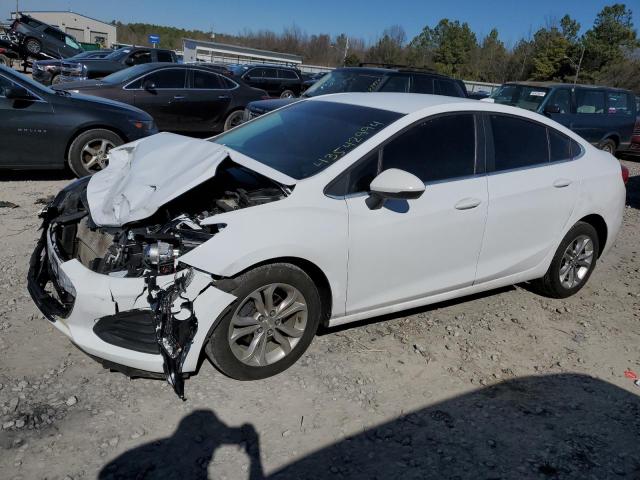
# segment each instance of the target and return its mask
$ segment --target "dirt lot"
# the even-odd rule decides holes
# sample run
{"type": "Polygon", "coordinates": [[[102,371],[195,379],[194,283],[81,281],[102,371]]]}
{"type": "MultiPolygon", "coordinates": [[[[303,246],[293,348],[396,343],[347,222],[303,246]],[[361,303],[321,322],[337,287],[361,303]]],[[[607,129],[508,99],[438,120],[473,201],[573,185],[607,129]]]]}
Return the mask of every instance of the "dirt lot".
{"type": "Polygon", "coordinates": [[[36,240],[41,199],[55,193],[70,179],[63,174],[41,173],[2,174],[0,200],[17,205],[0,208],[0,359],[0,477],[10,479],[167,478],[241,479],[246,478],[575,478],[640,478],[640,388],[623,375],[626,369],[640,370],[640,162],[624,162],[631,170],[624,227],[611,253],[599,263],[588,285],[576,296],[565,301],[548,300],[518,286],[327,332],[316,338],[307,354],[289,371],[265,381],[242,383],[225,378],[205,360],[198,374],[186,382],[187,401],[182,403],[162,380],[131,379],[105,369],[79,351],[40,315],[28,296],[25,280],[28,258],[36,240]]]}

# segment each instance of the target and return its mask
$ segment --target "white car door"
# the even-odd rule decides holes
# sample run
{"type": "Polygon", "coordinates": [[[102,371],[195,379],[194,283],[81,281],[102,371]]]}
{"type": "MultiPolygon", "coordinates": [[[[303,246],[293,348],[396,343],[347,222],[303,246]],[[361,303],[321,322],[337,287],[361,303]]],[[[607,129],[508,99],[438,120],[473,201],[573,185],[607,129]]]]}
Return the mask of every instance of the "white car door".
{"type": "Polygon", "coordinates": [[[477,144],[476,137],[476,116],[469,112],[436,116],[410,127],[354,166],[348,174],[347,201],[349,220],[348,284],[346,310],[348,314],[422,297],[471,285],[474,279],[487,213],[487,180],[483,170],[484,156],[476,161],[477,144]],[[368,186],[377,173],[390,168],[399,168],[417,176],[426,184],[426,189],[420,198],[413,200],[388,200],[381,209],[371,210],[366,203],[368,186]]]}
{"type": "Polygon", "coordinates": [[[476,284],[524,272],[537,266],[551,250],[557,248],[559,237],[574,208],[579,188],[579,163],[570,159],[580,154],[580,148],[578,144],[554,129],[532,121],[513,116],[493,114],[487,116],[487,130],[494,140],[487,143],[494,154],[489,153],[487,159],[489,198],[489,211],[482,251],[479,260],[476,284]]]}

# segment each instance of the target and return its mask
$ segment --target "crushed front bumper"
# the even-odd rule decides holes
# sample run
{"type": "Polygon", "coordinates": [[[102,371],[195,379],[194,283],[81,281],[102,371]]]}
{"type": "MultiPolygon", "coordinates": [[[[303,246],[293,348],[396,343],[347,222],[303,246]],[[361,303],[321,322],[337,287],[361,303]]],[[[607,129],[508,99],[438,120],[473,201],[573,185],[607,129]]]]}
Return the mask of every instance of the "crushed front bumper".
{"type": "MultiPolygon", "coordinates": [[[[162,373],[164,363],[161,353],[147,353],[153,350],[135,347],[135,332],[132,332],[132,343],[113,340],[114,336],[104,335],[104,329],[95,328],[102,318],[109,317],[109,321],[131,318],[137,312],[145,313],[151,311],[145,278],[123,278],[100,274],[88,269],[76,259],[62,261],[56,248],[51,230],[45,221],[42,235],[31,258],[28,276],[28,289],[36,305],[55,327],[67,336],[81,349],[94,357],[139,371],[162,373]]],[[[213,287],[211,275],[192,268],[191,279],[183,295],[190,302],[198,325],[181,368],[182,374],[196,371],[200,353],[209,334],[217,320],[234,300],[235,296],[213,287]]],[[[157,286],[161,289],[170,287],[177,280],[174,275],[156,277],[157,286]]],[[[129,326],[126,322],[119,322],[121,339],[129,326]]],[[[189,270],[185,268],[179,275],[189,270]]]]}

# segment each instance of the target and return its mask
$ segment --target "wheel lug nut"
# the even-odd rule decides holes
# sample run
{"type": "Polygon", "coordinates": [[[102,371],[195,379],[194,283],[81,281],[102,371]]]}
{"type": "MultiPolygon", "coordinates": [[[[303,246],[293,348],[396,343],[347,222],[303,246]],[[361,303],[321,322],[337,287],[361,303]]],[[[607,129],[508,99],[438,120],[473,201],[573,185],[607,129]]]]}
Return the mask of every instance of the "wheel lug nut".
{"type": "Polygon", "coordinates": [[[269,314],[271,317],[275,316],[276,313],[275,310],[271,310],[269,314]]]}
{"type": "Polygon", "coordinates": [[[281,324],[281,320],[280,319],[276,319],[275,322],[276,325],[280,325],[281,324]]]}
{"type": "Polygon", "coordinates": [[[262,333],[263,332],[263,328],[261,327],[260,326],[257,330],[258,333],[262,333]]]}
{"type": "Polygon", "coordinates": [[[273,333],[273,330],[269,329],[267,332],[267,333],[270,337],[273,333]]]}
{"type": "Polygon", "coordinates": [[[262,321],[266,318],[262,315],[260,315],[258,318],[259,321],[262,321]]]}

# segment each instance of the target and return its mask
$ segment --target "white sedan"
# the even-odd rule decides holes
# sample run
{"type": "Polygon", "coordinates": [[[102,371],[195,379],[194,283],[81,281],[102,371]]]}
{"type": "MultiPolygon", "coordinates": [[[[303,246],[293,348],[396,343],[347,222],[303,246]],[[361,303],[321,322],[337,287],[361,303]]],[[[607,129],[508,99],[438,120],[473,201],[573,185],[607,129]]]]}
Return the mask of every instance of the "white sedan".
{"type": "Polygon", "coordinates": [[[378,93],[327,95],[295,103],[206,141],[164,133],[111,150],[108,169],[66,187],[44,212],[44,232],[32,258],[28,282],[32,297],[51,322],[78,346],[111,367],[139,375],[164,375],[182,396],[184,375],[194,372],[203,349],[220,371],[236,379],[260,379],[279,373],[294,363],[309,346],[319,325],[334,326],[521,282],[533,281],[542,293],[558,298],[570,296],[585,286],[600,256],[612,246],[622,222],[625,191],[619,162],[552,120],[538,114],[506,106],[440,96],[378,93]]]}

